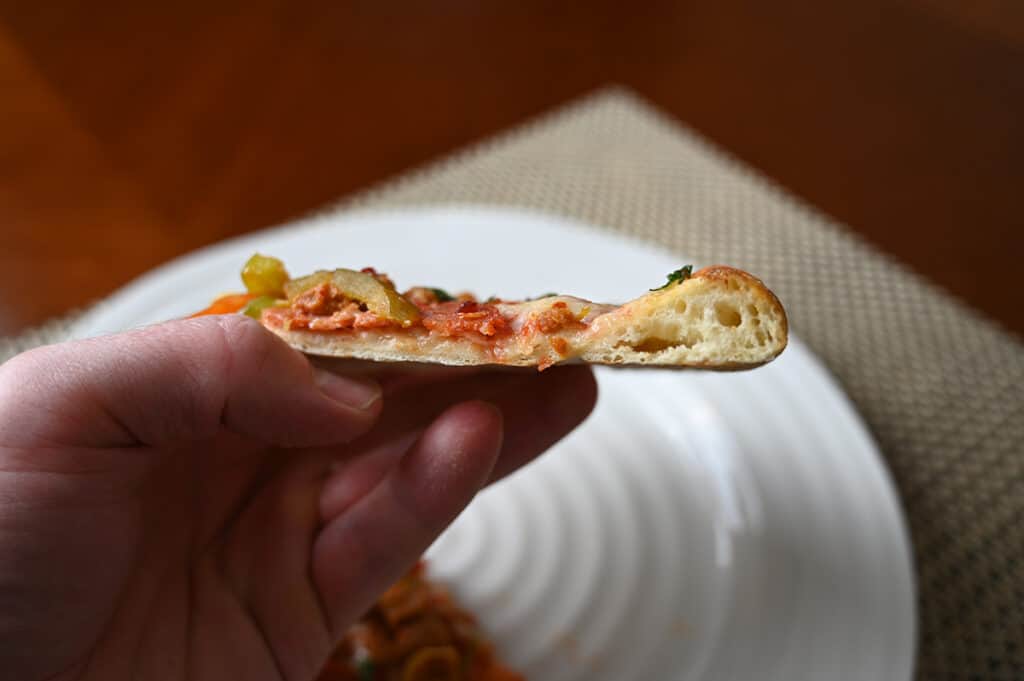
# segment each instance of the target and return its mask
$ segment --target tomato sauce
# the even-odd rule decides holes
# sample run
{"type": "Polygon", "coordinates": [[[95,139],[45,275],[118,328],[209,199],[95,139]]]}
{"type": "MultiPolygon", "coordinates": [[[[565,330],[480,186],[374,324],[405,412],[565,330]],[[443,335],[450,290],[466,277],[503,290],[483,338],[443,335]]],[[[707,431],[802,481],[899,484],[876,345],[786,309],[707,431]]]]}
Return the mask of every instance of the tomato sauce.
{"type": "MultiPolygon", "coordinates": [[[[382,318],[341,294],[328,283],[322,283],[298,295],[288,307],[272,307],[264,310],[262,320],[269,325],[290,330],[305,329],[316,331],[342,331],[390,327],[403,328],[398,322],[382,318]]],[[[436,298],[420,289],[407,296],[416,304],[422,317],[412,325],[422,327],[431,333],[446,337],[461,337],[484,342],[488,340],[510,335],[512,331],[509,320],[503,316],[495,305],[468,300],[437,302],[436,298]]]]}
{"type": "Polygon", "coordinates": [[[495,305],[465,300],[440,303],[421,308],[423,326],[433,333],[448,337],[456,337],[475,334],[489,338],[511,335],[511,324],[499,311],[495,305]]]}
{"type": "Polygon", "coordinates": [[[583,328],[585,325],[577,317],[564,301],[557,301],[549,308],[531,316],[524,326],[524,334],[537,331],[544,334],[551,334],[569,327],[583,328]]]}

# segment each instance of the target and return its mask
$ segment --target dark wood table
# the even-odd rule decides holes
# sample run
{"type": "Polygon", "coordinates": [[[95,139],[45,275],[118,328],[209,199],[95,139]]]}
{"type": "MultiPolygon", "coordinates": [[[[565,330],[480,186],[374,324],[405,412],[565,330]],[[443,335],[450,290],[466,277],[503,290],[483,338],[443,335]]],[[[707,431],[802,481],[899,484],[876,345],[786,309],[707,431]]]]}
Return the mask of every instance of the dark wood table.
{"type": "Polygon", "coordinates": [[[12,333],[99,297],[160,262],[204,244],[291,218],[611,82],[622,83],[1018,332],[1024,332],[1024,309],[1018,276],[1024,251],[1024,5],[1004,2],[956,3],[951,0],[870,0],[841,3],[742,2],[565,2],[445,0],[398,3],[261,0],[106,4],[69,0],[0,3],[0,334],[12,333]]]}

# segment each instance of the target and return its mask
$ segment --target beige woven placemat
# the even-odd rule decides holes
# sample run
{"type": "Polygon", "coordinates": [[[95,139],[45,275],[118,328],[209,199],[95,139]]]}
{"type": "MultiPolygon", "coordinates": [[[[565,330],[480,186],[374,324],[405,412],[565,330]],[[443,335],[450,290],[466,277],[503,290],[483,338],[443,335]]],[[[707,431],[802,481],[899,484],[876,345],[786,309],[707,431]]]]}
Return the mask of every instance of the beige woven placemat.
{"type": "MultiPolygon", "coordinates": [[[[620,90],[607,90],[468,150],[397,179],[331,209],[459,202],[522,206],[562,214],[657,243],[699,260],[727,262],[759,273],[785,301],[794,330],[832,369],[869,423],[895,477],[909,518],[919,582],[921,623],[918,679],[1024,679],[1024,345],[999,328],[792,196],[620,90]]],[[[14,340],[0,341],[0,360],[16,349],[61,337],[68,324],[59,322],[14,340]]]]}

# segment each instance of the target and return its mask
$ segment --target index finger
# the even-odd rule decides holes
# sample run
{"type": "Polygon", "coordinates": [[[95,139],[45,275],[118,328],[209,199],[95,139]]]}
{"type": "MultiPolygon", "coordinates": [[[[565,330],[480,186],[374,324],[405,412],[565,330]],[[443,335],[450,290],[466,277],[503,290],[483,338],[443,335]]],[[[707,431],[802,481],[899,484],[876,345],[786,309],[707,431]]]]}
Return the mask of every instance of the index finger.
{"type": "Polygon", "coordinates": [[[440,414],[453,405],[474,400],[484,401],[497,407],[503,417],[505,437],[498,457],[487,483],[496,481],[537,457],[564,437],[587,418],[595,403],[597,390],[592,374],[586,366],[552,368],[542,373],[530,371],[524,373],[482,372],[449,381],[439,381],[386,397],[380,423],[371,431],[353,443],[353,452],[326,482],[321,499],[322,518],[333,517],[355,502],[376,485],[402,457],[416,436],[440,414]]]}

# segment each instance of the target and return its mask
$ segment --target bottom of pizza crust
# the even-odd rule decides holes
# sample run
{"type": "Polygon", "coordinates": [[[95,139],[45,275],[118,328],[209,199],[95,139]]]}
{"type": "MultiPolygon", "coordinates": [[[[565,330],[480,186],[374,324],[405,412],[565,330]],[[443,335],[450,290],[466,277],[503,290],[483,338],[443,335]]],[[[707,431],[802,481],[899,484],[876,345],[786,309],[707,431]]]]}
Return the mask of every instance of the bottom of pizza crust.
{"type": "Polygon", "coordinates": [[[757,278],[741,270],[726,266],[711,266],[692,273],[688,266],[670,274],[668,283],[622,305],[596,303],[572,296],[552,294],[526,301],[478,300],[469,293],[453,297],[438,289],[417,287],[400,294],[388,277],[371,269],[322,271],[296,279],[290,279],[279,260],[256,255],[242,272],[250,293],[219,299],[206,313],[242,307],[290,345],[307,354],[385,362],[408,362],[462,365],[536,366],[541,370],[560,363],[743,369],[769,362],[785,349],[788,338],[787,315],[775,295],[757,278]],[[252,264],[256,262],[260,276],[276,278],[270,283],[252,277],[252,264]],[[269,289],[273,295],[259,295],[269,289]]]}

